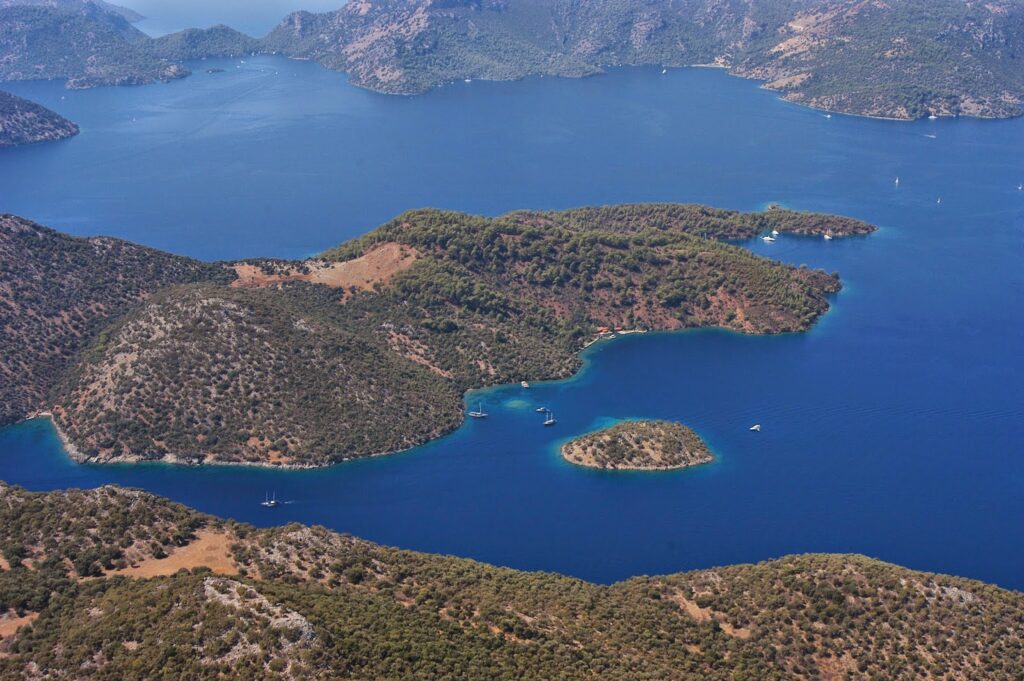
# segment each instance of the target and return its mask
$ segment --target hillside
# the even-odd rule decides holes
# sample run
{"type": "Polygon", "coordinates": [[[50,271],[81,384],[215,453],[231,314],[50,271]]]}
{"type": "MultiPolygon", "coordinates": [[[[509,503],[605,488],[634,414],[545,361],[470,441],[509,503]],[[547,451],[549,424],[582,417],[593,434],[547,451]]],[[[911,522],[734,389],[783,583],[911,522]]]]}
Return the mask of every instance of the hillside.
{"type": "Polygon", "coordinates": [[[151,39],[133,26],[122,15],[90,3],[67,3],[59,7],[43,6],[22,6],[0,7],[0,80],[62,79],[70,88],[81,88],[102,85],[135,85],[178,78],[188,75],[188,70],[177,64],[166,62],[155,55],[150,45],[151,39]]]}
{"type": "Polygon", "coordinates": [[[580,436],[562,445],[559,452],[566,461],[580,466],[608,470],[676,470],[711,462],[715,458],[704,441],[691,429],[678,423],[668,421],[630,420],[580,436]]]}
{"type": "Polygon", "coordinates": [[[8,147],[66,138],[77,134],[80,130],[76,125],[52,111],[38,104],[6,92],[0,91],[0,147],[8,147]]]}
{"type": "Polygon", "coordinates": [[[95,5],[107,11],[118,15],[132,23],[142,21],[145,17],[132,9],[100,0],[0,0],[0,7],[27,6],[39,6],[66,9],[80,9],[90,4],[95,5]]]}
{"type": "Polygon", "coordinates": [[[261,49],[259,41],[224,25],[218,25],[207,29],[188,29],[153,39],[151,46],[155,55],[169,61],[178,61],[218,57],[230,57],[248,55],[261,49]]]}
{"type": "Polygon", "coordinates": [[[608,66],[647,65],[674,67],[710,65],[728,68],[734,75],[758,79],[790,101],[831,111],[903,119],[936,116],[1009,117],[1019,115],[1024,91],[1024,5],[1017,0],[900,0],[652,0],[642,3],[626,0],[358,0],[329,13],[295,12],[263,39],[255,39],[223,26],[149,39],[116,10],[74,0],[34,0],[34,7],[0,7],[0,79],[65,78],[72,87],[153,82],[187,75],[181,60],[262,52],[315,60],[326,67],[347,72],[352,83],[384,93],[415,94],[461,79],[508,80],[536,74],[577,77],[599,74],[608,66]]]}
{"type": "Polygon", "coordinates": [[[46,406],[49,393],[85,347],[95,339],[101,329],[157,289],[173,284],[209,278],[227,279],[220,269],[117,240],[102,237],[83,239],[65,235],[13,216],[0,215],[0,388],[0,425],[10,424],[46,406]]]}
{"type": "Polygon", "coordinates": [[[905,0],[895,3],[872,0],[656,0],[640,3],[623,0],[457,0],[445,1],[363,0],[326,14],[294,13],[264,40],[268,49],[315,60],[328,67],[350,72],[352,82],[381,92],[413,94],[462,78],[503,80],[538,74],[578,77],[599,73],[606,65],[718,65],[737,75],[759,79],[791,101],[845,113],[898,118],[915,118],[930,115],[1019,116],[1024,87],[1021,51],[1024,46],[1024,5],[1013,0],[978,3],[961,0],[905,0]]]}
{"type": "Polygon", "coordinates": [[[107,328],[51,393],[55,420],[82,458],[105,462],[150,459],[195,462],[243,462],[297,466],[319,465],[405,449],[447,433],[462,423],[464,391],[493,384],[566,377],[579,367],[577,352],[602,326],[655,329],[720,326],[748,333],[803,331],[828,309],[827,296],[840,288],[836,275],[774,263],[736,246],[690,234],[698,230],[710,237],[736,237],[736,223],[754,223],[799,231],[805,220],[839,234],[871,230],[863,223],[825,216],[803,217],[779,209],[757,217],[705,219],[697,206],[617,206],[588,212],[544,213],[539,225],[522,213],[495,219],[431,210],[411,211],[365,236],[306,262],[261,261],[233,264],[235,281],[164,288],[107,328]],[[644,228],[648,213],[663,221],[644,228]]]}
{"type": "Polygon", "coordinates": [[[295,525],[265,530],[218,520],[142,492],[115,488],[38,494],[0,484],[0,632],[0,678],[181,678],[202,679],[437,678],[824,679],[1015,679],[1024,674],[1024,595],[971,580],[912,571],[859,556],[812,555],[656,577],[640,577],[605,587],[553,574],[520,572],[465,560],[387,548],[324,529],[295,525]]]}

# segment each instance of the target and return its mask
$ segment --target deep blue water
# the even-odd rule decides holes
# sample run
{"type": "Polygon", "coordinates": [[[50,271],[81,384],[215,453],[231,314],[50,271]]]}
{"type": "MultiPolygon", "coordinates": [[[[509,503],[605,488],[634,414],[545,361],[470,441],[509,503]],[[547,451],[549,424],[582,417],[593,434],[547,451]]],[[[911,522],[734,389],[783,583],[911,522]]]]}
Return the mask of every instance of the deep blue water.
{"type": "Polygon", "coordinates": [[[859,552],[920,569],[955,573],[1024,589],[1024,191],[1024,120],[897,123],[821,114],[781,102],[752,83],[707,70],[623,70],[587,80],[532,79],[517,83],[458,83],[419,98],[394,98],[350,88],[343,77],[306,63],[262,58],[167,85],[67,93],[50,82],[10,86],[81,122],[84,132],[75,140],[0,153],[0,207],[78,234],[107,233],[207,259],[258,255],[301,256],[338,243],[408,208],[429,205],[493,214],[516,208],[659,200],[694,201],[747,210],[776,200],[792,207],[849,214],[883,226],[876,236],[845,241],[792,238],[750,246],[760,254],[840,271],[846,286],[823,321],[807,334],[762,338],[710,331],[623,338],[591,349],[584,372],[566,382],[480,392],[492,416],[413,452],[316,471],[75,465],[64,456],[48,424],[32,423],[0,431],[0,478],[38,490],[115,483],[139,486],[210,512],[263,525],[295,520],[325,525],[385,543],[604,581],[811,551],[859,552]],[[715,464],[675,473],[602,473],[569,466],[556,455],[559,441],[610,420],[631,417],[673,418],[698,429],[720,457],[715,464]],[[270,512],[257,505],[269,489],[293,502],[270,512]],[[560,423],[544,429],[536,405],[554,407],[560,423]]]}

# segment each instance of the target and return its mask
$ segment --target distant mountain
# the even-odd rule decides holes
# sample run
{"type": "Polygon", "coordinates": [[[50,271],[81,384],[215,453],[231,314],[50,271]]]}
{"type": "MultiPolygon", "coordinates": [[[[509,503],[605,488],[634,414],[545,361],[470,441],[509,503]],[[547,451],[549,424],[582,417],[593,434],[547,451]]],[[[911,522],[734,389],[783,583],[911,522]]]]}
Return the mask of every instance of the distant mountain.
{"type": "Polygon", "coordinates": [[[980,681],[1009,681],[1024,678],[1024,595],[973,580],[910,570],[857,555],[812,554],[662,576],[640,576],[607,586],[555,574],[500,568],[470,560],[390,548],[321,528],[294,524],[264,530],[211,517],[141,491],[115,487],[35,493],[0,483],[0,679],[312,679],[560,679],[757,681],[970,679],[980,681]]]}
{"type": "Polygon", "coordinates": [[[0,8],[0,80],[64,79],[72,89],[100,85],[131,85],[184,77],[189,71],[181,66],[161,59],[151,50],[151,39],[133,26],[124,17],[90,3],[85,3],[77,8],[60,8],[41,6],[16,6],[0,8]]]}
{"type": "Polygon", "coordinates": [[[163,59],[171,61],[179,61],[211,57],[230,57],[246,55],[262,50],[260,41],[224,25],[219,25],[206,29],[188,29],[154,39],[151,44],[154,54],[163,59]]]}
{"type": "Polygon", "coordinates": [[[145,19],[143,15],[131,9],[100,0],[0,0],[0,8],[18,6],[36,6],[51,7],[61,9],[81,9],[90,4],[118,15],[130,22],[135,23],[145,19]]]}
{"type": "Polygon", "coordinates": [[[594,75],[611,65],[720,66],[739,76],[758,79],[788,100],[813,107],[854,114],[910,119],[929,115],[995,117],[1019,116],[1024,93],[1024,3],[1019,0],[898,0],[536,0],[353,0],[331,13],[294,12],[260,41],[223,26],[149,39],[116,12],[80,0],[32,0],[54,6],[0,10],[0,79],[67,78],[72,87],[119,83],[140,83],[179,77],[188,72],[176,62],[187,59],[267,52],[314,60],[329,68],[349,72],[352,83],[384,93],[417,94],[448,82],[465,79],[514,79],[536,74],[575,77],[594,75]]]}
{"type": "Polygon", "coordinates": [[[61,139],[75,135],[79,132],[78,126],[43,106],[0,90],[0,147],[9,147],[44,141],[61,139]]]}
{"type": "Polygon", "coordinates": [[[986,3],[956,0],[647,0],[353,0],[337,11],[323,14],[294,13],[264,40],[265,48],[317,61],[328,67],[349,72],[355,84],[383,92],[411,95],[462,78],[509,79],[535,74],[581,76],[599,73],[605,65],[718,65],[740,76],[761,79],[791,102],[848,113],[911,119],[929,115],[1018,116],[1024,91],[1024,4],[1016,0],[996,0],[986,3]]]}
{"type": "Polygon", "coordinates": [[[0,222],[0,425],[48,408],[77,458],[99,461],[247,462],[268,465],[314,466],[410,448],[457,428],[463,419],[463,394],[469,389],[493,384],[566,377],[579,367],[578,351],[602,326],[659,329],[717,326],[758,334],[805,330],[828,309],[828,296],[841,287],[835,274],[768,261],[723,240],[752,237],[767,230],[840,235],[869,233],[873,227],[851,219],[775,209],[759,213],[742,213],[685,205],[631,205],[560,212],[519,212],[493,219],[433,210],[408,212],[367,235],[307,261],[255,261],[209,265],[110,239],[77,239],[7,215],[0,222]]]}

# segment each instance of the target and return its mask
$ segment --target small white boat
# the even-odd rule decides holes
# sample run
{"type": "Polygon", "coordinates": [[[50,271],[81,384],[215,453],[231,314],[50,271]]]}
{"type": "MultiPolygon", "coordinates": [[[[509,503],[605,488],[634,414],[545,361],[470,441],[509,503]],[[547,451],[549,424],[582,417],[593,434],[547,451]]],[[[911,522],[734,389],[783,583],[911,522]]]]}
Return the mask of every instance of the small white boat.
{"type": "Polygon", "coordinates": [[[827,233],[826,232],[823,236],[824,240],[828,241],[833,239],[833,237],[831,234],[827,233]]]}
{"type": "Polygon", "coordinates": [[[268,508],[275,508],[281,503],[276,500],[276,490],[272,498],[265,495],[265,499],[264,502],[261,502],[261,506],[268,508]]]}
{"type": "Polygon", "coordinates": [[[936,115],[932,114],[933,115],[929,115],[928,118],[930,120],[936,120],[938,117],[936,115]]]}
{"type": "Polygon", "coordinates": [[[900,179],[898,175],[895,179],[895,185],[898,186],[899,186],[900,182],[900,179]]]}
{"type": "Polygon", "coordinates": [[[488,415],[482,408],[482,404],[478,404],[477,409],[468,413],[468,415],[472,418],[480,419],[488,417],[488,415]]]}
{"type": "Polygon", "coordinates": [[[525,389],[529,389],[530,387],[529,383],[525,380],[521,382],[521,387],[525,389]]]}
{"type": "Polygon", "coordinates": [[[760,432],[762,428],[760,424],[755,424],[749,428],[750,431],[755,432],[760,432]]]}
{"type": "Polygon", "coordinates": [[[546,418],[544,422],[544,426],[554,426],[557,422],[554,416],[553,412],[549,411],[548,410],[546,418]]]}
{"type": "Polygon", "coordinates": [[[667,74],[667,68],[663,68],[662,72],[663,76],[665,74],[667,74]]]}
{"type": "Polygon", "coordinates": [[[831,119],[832,117],[832,115],[831,114],[827,114],[825,115],[826,119],[831,119]]]}
{"type": "Polygon", "coordinates": [[[471,83],[472,81],[472,79],[467,78],[463,81],[466,83],[471,83]]]}
{"type": "Polygon", "coordinates": [[[937,204],[941,204],[942,200],[941,197],[939,197],[936,202],[937,204]]]}
{"type": "Polygon", "coordinates": [[[540,413],[545,413],[549,411],[546,407],[541,406],[541,407],[536,408],[535,412],[540,413]]]}
{"type": "Polygon", "coordinates": [[[771,232],[771,236],[774,237],[778,237],[780,233],[778,230],[774,229],[771,232]]]}
{"type": "Polygon", "coordinates": [[[1019,184],[1017,189],[1019,190],[1017,191],[1024,191],[1024,184],[1019,184]]]}
{"type": "Polygon", "coordinates": [[[766,236],[762,237],[763,242],[768,243],[774,243],[776,239],[774,237],[770,236],[766,236]]]}

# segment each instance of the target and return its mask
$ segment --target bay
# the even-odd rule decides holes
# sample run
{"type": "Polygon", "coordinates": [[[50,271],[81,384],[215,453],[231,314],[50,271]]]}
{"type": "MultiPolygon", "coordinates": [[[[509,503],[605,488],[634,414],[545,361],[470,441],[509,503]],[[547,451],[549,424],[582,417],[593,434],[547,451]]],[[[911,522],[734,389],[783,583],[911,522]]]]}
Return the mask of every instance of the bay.
{"type": "Polygon", "coordinates": [[[588,350],[586,368],[571,380],[531,387],[506,386],[475,393],[492,415],[412,452],[308,472],[225,467],[83,466],[68,461],[48,424],[31,423],[0,430],[0,479],[39,490],[115,483],[142,487],[206,511],[262,525],[296,521],[319,524],[402,547],[466,556],[519,568],[552,570],[601,581],[815,551],[859,552],[920,569],[954,573],[1024,589],[1024,295],[1024,162],[1024,121],[881,121],[823,114],[779,101],[774,94],[715,70],[624,69],[584,81],[536,78],[514,83],[459,82],[418,98],[389,97],[350,87],[343,76],[307,63],[260,57],[193,64],[196,75],[167,85],[68,92],[55,83],[3,84],[79,122],[84,132],[72,140],[0,153],[0,208],[76,234],[108,234],[208,260],[262,255],[303,257],[355,236],[409,208],[431,206],[495,215],[511,209],[643,201],[690,201],[748,210],[779,202],[794,208],[842,213],[880,224],[882,231],[868,238],[830,241],[791,237],[747,246],[765,256],[840,271],[845,285],[827,316],[807,334],[759,338],[712,330],[623,338],[588,350]],[[719,457],[714,464],[675,473],[604,473],[572,467],[557,456],[559,442],[603,424],[627,417],[677,418],[703,434],[719,457]],[[534,407],[553,407],[560,423],[544,429],[534,407]],[[258,506],[266,491],[290,502],[271,512],[258,506]]]}

